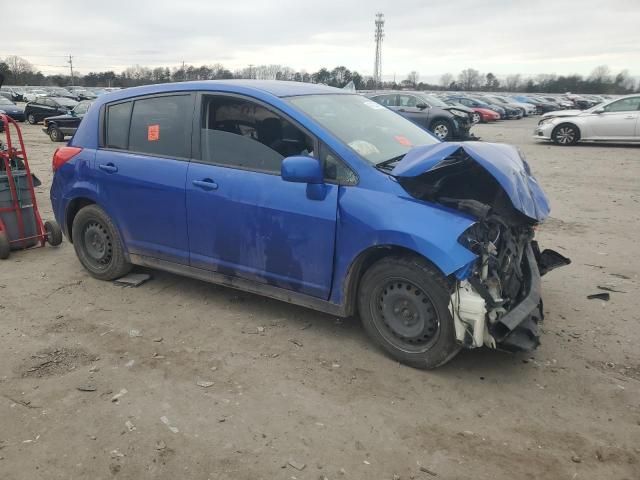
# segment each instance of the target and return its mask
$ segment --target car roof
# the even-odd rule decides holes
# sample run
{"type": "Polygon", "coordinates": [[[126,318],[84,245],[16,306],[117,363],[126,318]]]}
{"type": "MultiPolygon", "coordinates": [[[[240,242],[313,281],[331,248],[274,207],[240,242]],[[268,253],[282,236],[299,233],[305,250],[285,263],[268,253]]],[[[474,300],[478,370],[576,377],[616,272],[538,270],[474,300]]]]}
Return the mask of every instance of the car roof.
{"type": "Polygon", "coordinates": [[[341,89],[324,85],[289,81],[237,79],[239,80],[220,80],[198,81],[158,84],[124,89],[114,91],[104,96],[104,103],[116,100],[145,95],[149,95],[176,91],[205,91],[248,92],[252,91],[269,94],[278,97],[325,94],[353,94],[341,89]]]}

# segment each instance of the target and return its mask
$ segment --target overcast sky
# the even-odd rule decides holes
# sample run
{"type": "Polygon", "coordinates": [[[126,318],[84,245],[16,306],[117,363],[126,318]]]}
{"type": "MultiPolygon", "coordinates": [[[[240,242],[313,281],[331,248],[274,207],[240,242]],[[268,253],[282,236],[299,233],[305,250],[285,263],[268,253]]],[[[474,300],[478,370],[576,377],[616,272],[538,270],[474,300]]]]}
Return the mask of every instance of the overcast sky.
{"type": "Polygon", "coordinates": [[[588,73],[597,65],[606,64],[615,72],[627,68],[632,75],[640,75],[640,0],[444,0],[377,0],[359,1],[337,0],[230,0],[67,0],[54,2],[31,0],[3,0],[3,41],[0,45],[0,57],[15,54],[25,57],[45,73],[66,73],[63,55],[73,54],[75,68],[82,73],[111,69],[119,71],[133,64],[176,66],[183,61],[195,65],[221,63],[232,70],[252,64],[281,64],[312,72],[323,66],[344,65],[366,75],[372,74],[374,59],[374,15],[379,11],[384,13],[386,21],[383,49],[383,72],[386,78],[397,74],[399,80],[415,69],[423,79],[434,78],[445,72],[457,73],[468,67],[495,74],[588,73]]]}

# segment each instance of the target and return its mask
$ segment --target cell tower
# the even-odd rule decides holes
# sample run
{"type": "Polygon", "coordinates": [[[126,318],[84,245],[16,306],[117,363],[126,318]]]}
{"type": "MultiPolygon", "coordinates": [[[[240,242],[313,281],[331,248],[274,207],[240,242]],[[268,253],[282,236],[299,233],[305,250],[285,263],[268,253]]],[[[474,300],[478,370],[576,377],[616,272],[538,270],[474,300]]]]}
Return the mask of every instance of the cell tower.
{"type": "Polygon", "coordinates": [[[376,44],[375,61],[373,77],[374,85],[374,89],[377,89],[382,83],[382,44],[384,36],[384,26],[385,22],[383,13],[377,13],[375,19],[375,42],[376,44]]]}

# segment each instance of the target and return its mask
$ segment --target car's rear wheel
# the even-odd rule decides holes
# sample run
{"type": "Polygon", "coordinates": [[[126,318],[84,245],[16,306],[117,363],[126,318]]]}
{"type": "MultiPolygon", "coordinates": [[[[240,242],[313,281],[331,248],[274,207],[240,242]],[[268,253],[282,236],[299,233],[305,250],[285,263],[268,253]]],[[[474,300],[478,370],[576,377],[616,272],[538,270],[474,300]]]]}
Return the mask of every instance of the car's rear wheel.
{"type": "Polygon", "coordinates": [[[60,129],[55,126],[50,126],[48,130],[48,131],[50,138],[53,142],[60,142],[64,141],[64,135],[60,129]]]}
{"type": "Polygon", "coordinates": [[[450,139],[452,135],[452,127],[449,121],[443,120],[436,120],[431,123],[430,128],[434,135],[441,140],[445,141],[450,139]]]}
{"type": "Polygon", "coordinates": [[[476,112],[475,111],[472,115],[472,122],[475,124],[479,123],[482,121],[482,117],[480,113],[476,112]]]}
{"type": "Polygon", "coordinates": [[[120,236],[116,227],[103,209],[96,205],[90,205],[81,209],[74,218],[72,229],[72,237],[76,253],[80,261],[92,276],[101,280],[114,280],[128,273],[131,268],[131,264],[127,262],[120,236]]]}
{"type": "Polygon", "coordinates": [[[29,113],[27,116],[27,122],[32,125],[33,125],[37,124],[37,120],[36,116],[32,113],[29,113]]]}
{"type": "Polygon", "coordinates": [[[395,359],[404,364],[423,369],[435,368],[444,364],[456,355],[460,349],[455,337],[454,323],[449,309],[450,295],[446,281],[440,272],[419,257],[394,257],[385,257],[373,265],[365,273],[360,284],[358,299],[359,315],[369,336],[395,359]]]}
{"type": "Polygon", "coordinates": [[[553,131],[551,137],[554,142],[558,145],[564,146],[568,146],[576,144],[579,139],[580,135],[578,128],[574,124],[565,123],[557,126],[553,131]]]}

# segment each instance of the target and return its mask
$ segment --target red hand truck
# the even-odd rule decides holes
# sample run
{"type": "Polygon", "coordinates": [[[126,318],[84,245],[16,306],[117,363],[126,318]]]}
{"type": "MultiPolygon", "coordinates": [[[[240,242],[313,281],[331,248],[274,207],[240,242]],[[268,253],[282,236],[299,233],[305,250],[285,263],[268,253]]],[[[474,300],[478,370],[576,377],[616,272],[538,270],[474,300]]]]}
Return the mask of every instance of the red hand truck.
{"type": "Polygon", "coordinates": [[[24,249],[36,246],[44,247],[47,242],[54,247],[62,243],[62,232],[59,225],[54,221],[42,222],[37,204],[33,181],[20,128],[14,120],[5,114],[0,114],[0,121],[4,126],[6,137],[6,146],[0,140],[0,175],[6,176],[11,198],[11,206],[0,208],[0,214],[8,214],[15,217],[14,235],[10,236],[10,231],[0,215],[0,259],[5,259],[9,257],[11,250],[24,249]],[[35,219],[35,232],[26,233],[25,224],[25,214],[32,214],[35,219]],[[24,199],[21,191],[26,189],[17,182],[16,174],[19,170],[26,181],[28,195],[24,199]],[[13,146],[11,128],[15,130],[19,145],[19,149],[13,146]]]}

